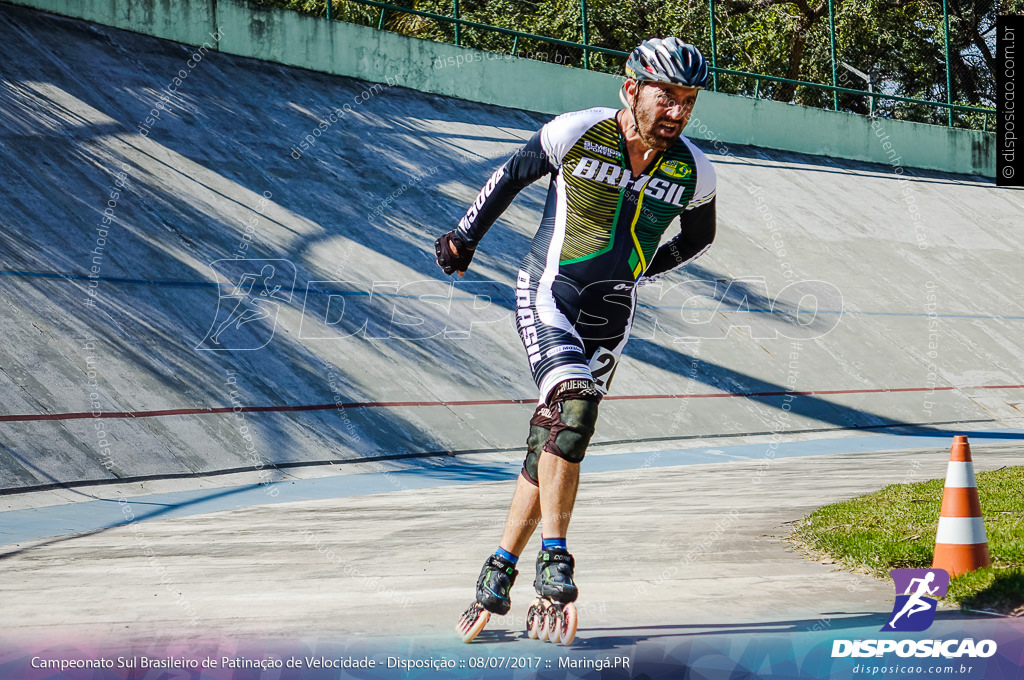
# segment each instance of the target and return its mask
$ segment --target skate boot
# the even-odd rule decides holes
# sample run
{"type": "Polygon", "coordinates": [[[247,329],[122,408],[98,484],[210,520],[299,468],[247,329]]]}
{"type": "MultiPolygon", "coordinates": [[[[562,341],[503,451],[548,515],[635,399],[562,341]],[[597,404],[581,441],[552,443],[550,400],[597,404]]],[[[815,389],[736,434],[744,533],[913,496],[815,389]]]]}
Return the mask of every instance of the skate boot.
{"type": "Polygon", "coordinates": [[[574,602],[578,596],[578,590],[573,580],[574,559],[566,550],[558,548],[542,550],[538,556],[534,586],[538,596],[531,605],[527,615],[527,635],[531,638],[567,645],[573,641],[577,629],[578,615],[574,602]]]}
{"type": "Polygon", "coordinates": [[[509,592],[518,574],[513,563],[497,555],[492,555],[485,561],[476,585],[476,599],[462,614],[456,626],[456,630],[463,642],[470,643],[486,625],[492,612],[501,615],[507,614],[511,607],[509,592]]]}

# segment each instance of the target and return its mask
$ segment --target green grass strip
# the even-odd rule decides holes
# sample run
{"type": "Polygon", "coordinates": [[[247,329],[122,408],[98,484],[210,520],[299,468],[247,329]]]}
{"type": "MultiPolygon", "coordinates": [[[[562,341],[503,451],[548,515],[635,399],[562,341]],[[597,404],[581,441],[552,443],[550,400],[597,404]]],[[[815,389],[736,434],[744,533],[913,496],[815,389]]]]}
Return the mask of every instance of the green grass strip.
{"type": "MultiPolygon", "coordinates": [[[[820,508],[797,523],[791,539],[800,547],[815,556],[826,555],[848,569],[865,572],[888,580],[890,569],[931,567],[944,482],[940,479],[919,483],[890,485],[877,492],[820,508]]],[[[1024,616],[1024,467],[1007,467],[995,471],[979,473],[976,477],[992,562],[992,566],[953,578],[945,602],[967,608],[1024,616]]]]}

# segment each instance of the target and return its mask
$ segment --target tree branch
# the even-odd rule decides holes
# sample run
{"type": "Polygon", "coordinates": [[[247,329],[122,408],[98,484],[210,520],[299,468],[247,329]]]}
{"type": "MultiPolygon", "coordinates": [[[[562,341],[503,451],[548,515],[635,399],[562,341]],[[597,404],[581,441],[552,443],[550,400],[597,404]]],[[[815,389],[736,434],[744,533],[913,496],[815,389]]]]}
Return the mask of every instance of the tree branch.
{"type": "Polygon", "coordinates": [[[765,9],[772,6],[790,4],[793,0],[726,0],[725,5],[728,11],[742,14],[753,11],[765,9]]]}
{"type": "Polygon", "coordinates": [[[991,74],[995,74],[997,70],[996,56],[989,51],[988,45],[979,30],[977,25],[972,27],[972,33],[971,37],[974,44],[980,51],[985,62],[988,67],[991,74]]]}

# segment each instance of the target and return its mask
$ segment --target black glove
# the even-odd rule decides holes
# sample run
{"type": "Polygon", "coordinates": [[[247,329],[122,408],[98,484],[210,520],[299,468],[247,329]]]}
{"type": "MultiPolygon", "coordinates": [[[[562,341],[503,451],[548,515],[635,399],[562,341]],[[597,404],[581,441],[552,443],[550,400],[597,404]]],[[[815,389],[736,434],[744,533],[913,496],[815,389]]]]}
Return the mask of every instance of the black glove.
{"type": "Polygon", "coordinates": [[[449,275],[456,271],[462,276],[472,260],[475,250],[475,246],[470,244],[462,238],[457,229],[443,235],[435,241],[436,263],[441,267],[445,274],[449,275]]]}

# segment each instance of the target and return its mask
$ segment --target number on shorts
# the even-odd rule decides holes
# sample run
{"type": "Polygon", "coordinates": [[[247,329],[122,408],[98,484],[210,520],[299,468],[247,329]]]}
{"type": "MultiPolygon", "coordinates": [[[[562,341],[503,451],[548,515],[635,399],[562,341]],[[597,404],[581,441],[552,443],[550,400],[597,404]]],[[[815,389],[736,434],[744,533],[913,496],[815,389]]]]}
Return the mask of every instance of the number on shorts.
{"type": "Polygon", "coordinates": [[[612,352],[604,348],[599,348],[589,363],[593,379],[598,390],[605,394],[608,390],[617,366],[617,356],[612,352]]]}

